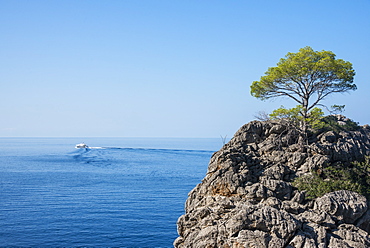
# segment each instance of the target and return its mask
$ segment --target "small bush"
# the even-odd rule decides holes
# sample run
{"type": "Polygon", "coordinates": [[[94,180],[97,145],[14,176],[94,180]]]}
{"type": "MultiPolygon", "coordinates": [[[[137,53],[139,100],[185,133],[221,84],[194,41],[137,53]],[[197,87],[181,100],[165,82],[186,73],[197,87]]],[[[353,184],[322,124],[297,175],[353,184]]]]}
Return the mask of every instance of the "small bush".
{"type": "Polygon", "coordinates": [[[273,120],[280,119],[285,119],[289,120],[290,124],[295,127],[299,129],[301,129],[304,125],[304,123],[309,127],[316,129],[320,124],[321,126],[321,120],[324,113],[321,109],[316,107],[311,110],[311,111],[306,114],[308,114],[306,118],[303,117],[301,113],[305,111],[301,105],[297,105],[296,107],[290,109],[286,109],[283,105],[278,109],[274,110],[269,116],[269,118],[273,120]]]}
{"type": "Polygon", "coordinates": [[[340,165],[334,166],[330,166],[322,170],[320,174],[317,172],[297,178],[293,182],[293,186],[297,187],[301,191],[306,191],[306,195],[308,199],[313,199],[321,196],[327,193],[339,190],[347,190],[351,191],[356,192],[365,196],[370,200],[370,165],[368,157],[365,162],[355,162],[348,166],[340,165]]]}
{"type": "Polygon", "coordinates": [[[360,193],[360,185],[349,180],[343,180],[325,179],[321,178],[318,174],[315,173],[311,175],[306,175],[296,179],[293,183],[293,186],[297,187],[301,191],[306,191],[306,195],[307,199],[313,199],[322,196],[327,193],[339,190],[348,190],[360,193]]]}
{"type": "Polygon", "coordinates": [[[338,133],[341,131],[354,131],[359,130],[360,127],[357,122],[355,122],[352,120],[347,120],[345,123],[345,125],[340,125],[336,117],[332,115],[328,116],[326,116],[320,119],[320,124],[314,129],[320,129],[323,131],[333,131],[338,133]]]}

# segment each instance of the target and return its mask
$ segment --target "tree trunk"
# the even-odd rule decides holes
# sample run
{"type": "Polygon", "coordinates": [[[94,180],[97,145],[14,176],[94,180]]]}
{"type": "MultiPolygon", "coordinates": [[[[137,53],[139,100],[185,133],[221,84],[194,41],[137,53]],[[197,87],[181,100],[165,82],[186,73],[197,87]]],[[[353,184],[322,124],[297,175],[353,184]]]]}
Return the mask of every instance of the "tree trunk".
{"type": "Polygon", "coordinates": [[[308,145],[308,120],[307,120],[309,116],[308,115],[308,106],[309,102],[308,101],[309,97],[307,95],[304,99],[303,97],[303,104],[302,108],[303,114],[302,133],[302,139],[303,137],[302,143],[301,145],[303,150],[305,150],[304,146],[308,145]]]}

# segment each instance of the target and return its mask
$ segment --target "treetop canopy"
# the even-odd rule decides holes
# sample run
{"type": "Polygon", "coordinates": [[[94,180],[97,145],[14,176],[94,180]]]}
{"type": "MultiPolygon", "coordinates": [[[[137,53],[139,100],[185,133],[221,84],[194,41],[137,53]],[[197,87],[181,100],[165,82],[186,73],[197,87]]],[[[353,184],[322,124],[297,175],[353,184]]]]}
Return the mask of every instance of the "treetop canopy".
{"type": "Polygon", "coordinates": [[[281,58],[276,67],[270,67],[260,79],[260,81],[254,81],[251,86],[251,94],[255,97],[264,100],[280,96],[285,96],[297,101],[307,112],[320,102],[323,98],[332,93],[339,93],[357,89],[356,85],[353,83],[355,72],[350,62],[335,58],[336,56],[332,51],[315,51],[309,46],[300,49],[298,53],[288,53],[285,58],[281,58]]]}

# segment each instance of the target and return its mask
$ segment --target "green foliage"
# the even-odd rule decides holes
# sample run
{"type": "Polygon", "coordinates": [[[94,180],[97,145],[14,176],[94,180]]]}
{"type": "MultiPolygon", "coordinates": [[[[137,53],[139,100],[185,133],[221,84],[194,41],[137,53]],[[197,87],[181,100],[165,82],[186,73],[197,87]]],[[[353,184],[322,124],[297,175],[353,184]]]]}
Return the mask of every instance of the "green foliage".
{"type": "Polygon", "coordinates": [[[331,115],[329,116],[328,116],[321,118],[319,125],[317,125],[315,129],[317,130],[324,131],[333,131],[338,133],[341,131],[355,131],[359,129],[360,127],[357,122],[355,122],[352,120],[347,120],[344,125],[340,125],[338,122],[336,117],[331,115]]]}
{"type": "Polygon", "coordinates": [[[315,51],[310,47],[301,48],[298,53],[289,53],[277,63],[277,67],[270,67],[260,79],[260,81],[254,81],[251,86],[251,95],[262,100],[280,96],[286,96],[291,98],[298,102],[302,106],[310,108],[304,103],[304,99],[311,96],[316,93],[319,101],[330,93],[343,92],[356,89],[356,85],[352,83],[355,73],[350,62],[335,58],[336,55],[330,51],[315,51]]]}
{"type": "Polygon", "coordinates": [[[302,117],[300,114],[302,107],[301,105],[297,105],[295,108],[287,109],[283,106],[282,106],[278,109],[275,110],[269,115],[270,119],[274,119],[272,120],[279,119],[288,119],[294,122],[295,123],[300,123],[298,122],[302,121],[302,117]]]}
{"type": "Polygon", "coordinates": [[[293,186],[297,187],[301,191],[306,191],[306,195],[308,199],[313,199],[321,196],[327,193],[339,190],[348,190],[356,192],[365,196],[370,200],[370,167],[369,158],[364,162],[355,162],[348,166],[343,165],[331,166],[323,169],[321,173],[315,172],[311,175],[307,175],[297,178],[293,182],[293,186]]]}
{"type": "Polygon", "coordinates": [[[313,199],[322,196],[327,193],[339,190],[348,190],[356,192],[360,191],[359,190],[359,185],[348,180],[333,180],[335,179],[327,180],[323,180],[320,176],[316,174],[311,174],[313,175],[308,175],[298,178],[293,182],[293,186],[297,187],[301,191],[306,191],[306,199],[313,199]]]}
{"type": "Polygon", "coordinates": [[[323,113],[322,109],[315,107],[308,113],[308,119],[307,117],[306,121],[309,125],[311,128],[316,129],[321,125],[321,120],[324,114],[324,111],[323,113]]]}
{"type": "Polygon", "coordinates": [[[298,128],[303,125],[303,121],[307,123],[309,127],[314,128],[316,128],[321,127],[322,123],[321,124],[321,119],[324,113],[321,109],[316,107],[311,110],[305,119],[302,115],[303,108],[300,104],[295,107],[290,109],[286,109],[283,105],[278,109],[275,110],[269,115],[270,119],[288,119],[290,123],[297,127],[298,128]]]}
{"type": "Polygon", "coordinates": [[[351,170],[351,176],[354,182],[357,182],[360,186],[360,190],[361,194],[365,195],[369,200],[370,198],[370,160],[368,157],[365,162],[355,162],[353,167],[351,170]]]}
{"type": "Polygon", "coordinates": [[[331,110],[330,112],[334,114],[337,113],[342,113],[344,111],[345,105],[333,105],[331,106],[331,110]]]}
{"type": "Polygon", "coordinates": [[[306,121],[307,125],[314,132],[320,132],[333,131],[337,133],[341,131],[354,131],[359,130],[360,127],[357,122],[349,119],[344,122],[340,124],[335,116],[331,115],[323,117],[324,113],[321,109],[316,107],[311,110],[308,114],[305,120],[301,114],[303,109],[301,105],[297,105],[295,108],[288,109],[283,106],[275,110],[269,115],[269,119],[275,120],[278,119],[287,119],[291,125],[298,129],[302,126],[304,121],[306,121]]]}
{"type": "MultiPolygon", "coordinates": [[[[315,51],[309,46],[300,49],[298,53],[289,53],[277,63],[277,67],[270,67],[260,79],[259,81],[254,81],[251,86],[251,95],[262,100],[278,97],[287,97],[292,99],[298,103],[302,108],[298,113],[304,117],[303,122],[312,124],[312,120],[306,120],[310,111],[317,112],[314,109],[315,106],[320,105],[321,100],[333,93],[347,92],[350,90],[356,90],[357,88],[353,82],[355,73],[351,63],[340,59],[335,59],[336,55],[330,51],[315,51]]],[[[343,110],[344,106],[334,105],[335,110],[343,110]]],[[[274,114],[291,115],[291,113],[283,113],[279,109],[280,113],[272,113],[274,114]]]]}

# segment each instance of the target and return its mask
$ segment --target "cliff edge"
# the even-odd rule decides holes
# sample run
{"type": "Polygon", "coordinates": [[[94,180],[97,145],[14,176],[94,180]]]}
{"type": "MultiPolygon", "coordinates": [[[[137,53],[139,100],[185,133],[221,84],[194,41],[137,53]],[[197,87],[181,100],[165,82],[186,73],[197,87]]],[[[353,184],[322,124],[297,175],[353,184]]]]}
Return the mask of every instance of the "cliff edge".
{"type": "MultiPolygon", "coordinates": [[[[320,173],[323,169],[340,164],[349,166],[354,161],[364,161],[370,154],[370,126],[364,125],[353,131],[342,130],[318,132],[310,136],[309,143],[305,149],[298,145],[299,135],[282,120],[274,121],[252,121],[239,129],[230,142],[212,156],[205,178],[190,192],[185,205],[185,214],[180,217],[177,224],[179,237],[174,242],[175,248],[202,247],[244,248],[251,247],[262,248],[266,247],[307,248],[316,247],[325,248],[370,247],[370,209],[368,200],[361,194],[346,190],[334,191],[315,198],[309,198],[306,193],[293,186],[295,179],[315,172],[320,173]]],[[[336,121],[340,125],[345,125],[348,119],[337,114],[336,121]]]]}

